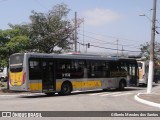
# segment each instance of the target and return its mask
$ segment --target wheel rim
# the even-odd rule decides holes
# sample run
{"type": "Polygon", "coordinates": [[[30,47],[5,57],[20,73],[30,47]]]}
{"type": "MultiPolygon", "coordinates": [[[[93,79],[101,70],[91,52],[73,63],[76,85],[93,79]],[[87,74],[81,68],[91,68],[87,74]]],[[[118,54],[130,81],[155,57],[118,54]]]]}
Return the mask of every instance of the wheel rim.
{"type": "Polygon", "coordinates": [[[65,93],[68,91],[68,86],[64,86],[64,89],[63,89],[65,93]]]}
{"type": "Polygon", "coordinates": [[[122,81],[121,83],[120,81],[120,89],[124,89],[125,85],[126,84],[122,81]]]}
{"type": "Polygon", "coordinates": [[[63,93],[66,94],[70,93],[70,86],[68,85],[64,85],[62,91],[63,89],[63,93]]]}
{"type": "Polygon", "coordinates": [[[125,85],[124,86],[124,82],[121,83],[121,88],[123,89],[125,85]]]}

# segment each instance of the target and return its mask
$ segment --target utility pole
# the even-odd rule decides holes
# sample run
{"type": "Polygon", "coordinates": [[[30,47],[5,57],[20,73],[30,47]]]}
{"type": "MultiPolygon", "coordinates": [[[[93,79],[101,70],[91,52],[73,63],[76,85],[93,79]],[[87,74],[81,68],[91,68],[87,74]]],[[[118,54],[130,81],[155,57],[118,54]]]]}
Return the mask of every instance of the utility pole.
{"type": "Polygon", "coordinates": [[[123,46],[122,44],[122,57],[123,55],[123,50],[124,52],[123,46]]]}
{"type": "Polygon", "coordinates": [[[119,57],[118,52],[118,42],[119,40],[117,38],[117,57],[119,57]]]}
{"type": "Polygon", "coordinates": [[[150,49],[150,56],[149,67],[148,82],[147,89],[147,93],[150,94],[152,89],[152,83],[154,76],[154,68],[153,70],[154,62],[154,48],[155,34],[156,28],[155,24],[156,20],[156,6],[157,0],[153,0],[153,7],[152,11],[153,9],[152,22],[151,34],[150,49]]]}
{"type": "Polygon", "coordinates": [[[85,51],[84,46],[85,48],[84,43],[84,17],[83,20],[83,53],[85,51]]]}
{"type": "Polygon", "coordinates": [[[74,47],[75,47],[74,51],[77,52],[77,12],[75,12],[75,32],[74,43],[74,47]]]}

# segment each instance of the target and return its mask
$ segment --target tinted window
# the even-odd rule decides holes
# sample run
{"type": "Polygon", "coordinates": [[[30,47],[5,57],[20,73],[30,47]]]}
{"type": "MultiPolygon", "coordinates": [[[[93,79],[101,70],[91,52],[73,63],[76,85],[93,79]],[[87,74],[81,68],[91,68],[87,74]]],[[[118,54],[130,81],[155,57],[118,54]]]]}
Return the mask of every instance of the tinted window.
{"type": "Polygon", "coordinates": [[[93,77],[98,78],[108,77],[109,75],[109,67],[108,62],[104,61],[93,61],[89,60],[87,61],[87,65],[88,77],[91,78],[95,78],[93,77]]]}
{"type": "MultiPolygon", "coordinates": [[[[84,60],[73,60],[72,62],[71,69],[71,73],[70,71],[71,75],[71,78],[81,78],[86,77],[88,76],[84,76],[85,62],[84,60]]],[[[87,73],[86,72],[88,71],[85,71],[86,75],[87,73]]]]}
{"type": "Polygon", "coordinates": [[[40,63],[39,59],[30,59],[29,62],[29,79],[31,80],[42,79],[42,69],[40,67],[40,63]]]}
{"type": "Polygon", "coordinates": [[[10,65],[19,64],[20,66],[23,62],[24,56],[24,54],[19,54],[17,55],[12,55],[10,58],[10,65]]]}
{"type": "Polygon", "coordinates": [[[58,61],[57,59],[57,64],[56,71],[57,73],[56,77],[60,79],[63,78],[70,78],[71,64],[71,60],[60,59],[58,61]]]}
{"type": "Polygon", "coordinates": [[[57,61],[57,65],[56,70],[57,68],[56,72],[57,70],[57,76],[55,77],[60,78],[83,78],[84,76],[84,70],[85,64],[84,60],[70,60],[64,59],[60,59],[58,60],[57,61]]]}
{"type": "Polygon", "coordinates": [[[23,68],[23,64],[24,54],[19,54],[17,55],[12,55],[10,58],[10,71],[13,72],[21,72],[23,68]]]}
{"type": "Polygon", "coordinates": [[[18,67],[14,66],[15,67],[10,67],[10,71],[13,72],[21,72],[23,68],[22,67],[18,67]]]}

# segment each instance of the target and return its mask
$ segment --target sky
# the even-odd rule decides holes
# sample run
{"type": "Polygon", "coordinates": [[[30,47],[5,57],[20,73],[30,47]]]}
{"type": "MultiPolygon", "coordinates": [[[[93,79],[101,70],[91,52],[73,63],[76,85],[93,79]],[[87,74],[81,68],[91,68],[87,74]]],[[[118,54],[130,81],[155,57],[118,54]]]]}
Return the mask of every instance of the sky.
{"type": "MultiPolygon", "coordinates": [[[[146,42],[150,42],[151,36],[151,23],[150,19],[152,18],[152,14],[153,0],[0,0],[0,29],[9,29],[8,23],[15,24],[21,24],[30,22],[29,18],[32,10],[39,12],[47,13],[47,11],[51,10],[54,5],[62,3],[65,3],[71,11],[68,15],[68,19],[74,19],[75,12],[77,12],[77,17],[85,20],[80,26],[78,30],[78,42],[86,44],[89,43],[91,44],[90,48],[87,48],[87,52],[108,53],[110,54],[115,53],[117,54],[117,46],[118,48],[118,54],[126,54],[130,55],[135,54],[139,54],[140,48],[139,50],[141,44],[145,44],[146,42]],[[144,14],[148,17],[142,16],[138,16],[141,14],[144,14]],[[118,42],[118,47],[117,45],[118,42]]],[[[157,0],[157,27],[160,27],[160,19],[159,15],[160,11],[160,0],[157,0]]],[[[78,45],[78,51],[86,52],[86,47],[82,46],[83,45],[78,45]]],[[[160,34],[156,34],[156,41],[160,43],[160,34]]],[[[160,32],[160,28],[156,30],[160,32]]]]}

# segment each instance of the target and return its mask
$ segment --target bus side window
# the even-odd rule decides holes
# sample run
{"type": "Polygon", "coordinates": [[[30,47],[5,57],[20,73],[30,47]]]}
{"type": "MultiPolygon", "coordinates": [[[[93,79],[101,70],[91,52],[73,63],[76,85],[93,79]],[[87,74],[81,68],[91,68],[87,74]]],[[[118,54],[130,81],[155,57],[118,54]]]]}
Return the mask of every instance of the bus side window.
{"type": "Polygon", "coordinates": [[[30,60],[29,63],[29,79],[32,80],[41,79],[42,78],[41,75],[41,71],[42,73],[39,62],[38,60],[30,60]]]}
{"type": "Polygon", "coordinates": [[[82,78],[87,76],[84,76],[84,69],[85,65],[84,64],[84,60],[74,60],[72,61],[71,74],[71,78],[82,78]]]}
{"type": "Polygon", "coordinates": [[[58,67],[56,67],[57,71],[56,75],[57,73],[56,77],[59,79],[66,78],[70,78],[71,66],[71,61],[70,60],[60,59],[59,59],[56,66],[58,67]]]}
{"type": "Polygon", "coordinates": [[[110,70],[114,72],[117,72],[118,71],[118,67],[117,62],[113,61],[114,62],[110,62],[110,70]]]}
{"type": "Polygon", "coordinates": [[[108,64],[105,63],[105,61],[89,61],[88,59],[87,64],[87,69],[88,77],[90,78],[94,78],[94,77],[99,78],[103,77],[101,78],[108,77],[107,73],[108,65],[108,64]]]}
{"type": "Polygon", "coordinates": [[[105,64],[105,68],[106,76],[104,77],[110,77],[110,73],[109,66],[109,62],[106,62],[105,64]]]}

